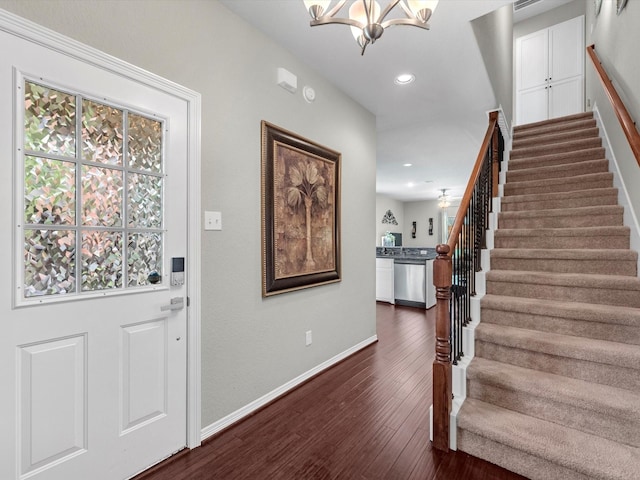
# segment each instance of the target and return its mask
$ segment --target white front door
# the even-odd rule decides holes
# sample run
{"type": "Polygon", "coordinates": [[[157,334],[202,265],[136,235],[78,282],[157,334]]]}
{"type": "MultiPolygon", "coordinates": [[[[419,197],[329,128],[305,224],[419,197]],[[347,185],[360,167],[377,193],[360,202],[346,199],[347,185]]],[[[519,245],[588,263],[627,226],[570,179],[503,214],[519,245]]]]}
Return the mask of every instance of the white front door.
{"type": "Polygon", "coordinates": [[[0,338],[0,416],[1,434],[0,479],[120,479],[130,477],[187,445],[187,284],[172,285],[170,272],[187,256],[187,214],[188,104],[184,99],[0,30],[0,157],[3,167],[0,177],[0,250],[4,273],[0,274],[0,317],[3,329],[0,338]]]}

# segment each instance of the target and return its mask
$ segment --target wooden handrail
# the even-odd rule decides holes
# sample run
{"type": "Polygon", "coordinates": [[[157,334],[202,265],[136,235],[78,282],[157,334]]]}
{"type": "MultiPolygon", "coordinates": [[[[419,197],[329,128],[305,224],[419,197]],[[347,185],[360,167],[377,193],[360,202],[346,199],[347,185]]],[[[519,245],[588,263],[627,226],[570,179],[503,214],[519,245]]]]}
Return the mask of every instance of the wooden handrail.
{"type": "Polygon", "coordinates": [[[595,45],[591,45],[587,47],[587,52],[592,61],[598,75],[603,85],[606,94],[610,101],[635,157],[640,167],[640,132],[636,129],[635,124],[602,65],[595,51],[595,45]]]}
{"type": "Polygon", "coordinates": [[[435,448],[445,452],[449,450],[450,438],[450,415],[452,407],[452,365],[451,320],[450,305],[452,294],[453,257],[462,228],[474,194],[474,190],[481,178],[481,173],[489,155],[491,172],[490,178],[484,180],[494,182],[492,190],[488,192],[490,198],[497,196],[497,178],[499,166],[500,131],[498,125],[498,111],[489,114],[489,125],[459,208],[447,243],[436,246],[437,255],[433,267],[433,283],[436,288],[436,339],[435,358],[433,364],[433,403],[432,407],[433,421],[432,443],[435,448]]]}
{"type": "Polygon", "coordinates": [[[457,239],[461,231],[466,213],[471,201],[474,187],[478,180],[480,173],[482,164],[486,154],[490,146],[493,148],[492,140],[494,136],[494,132],[498,122],[498,111],[489,112],[489,126],[487,130],[468,183],[466,189],[459,206],[447,243],[449,247],[449,256],[451,256],[455,249],[457,239]]]}

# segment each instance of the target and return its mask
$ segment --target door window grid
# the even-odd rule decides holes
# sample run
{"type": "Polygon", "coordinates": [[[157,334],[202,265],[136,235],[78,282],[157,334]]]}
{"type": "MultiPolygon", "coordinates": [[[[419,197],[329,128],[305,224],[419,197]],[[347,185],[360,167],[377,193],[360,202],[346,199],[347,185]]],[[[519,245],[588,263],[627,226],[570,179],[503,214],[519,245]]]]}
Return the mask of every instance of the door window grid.
{"type": "Polygon", "coordinates": [[[110,291],[150,285],[149,274],[154,271],[162,276],[163,226],[163,122],[49,87],[43,84],[24,80],[23,187],[22,238],[24,243],[23,280],[23,298],[54,297],[82,292],[110,291]]]}

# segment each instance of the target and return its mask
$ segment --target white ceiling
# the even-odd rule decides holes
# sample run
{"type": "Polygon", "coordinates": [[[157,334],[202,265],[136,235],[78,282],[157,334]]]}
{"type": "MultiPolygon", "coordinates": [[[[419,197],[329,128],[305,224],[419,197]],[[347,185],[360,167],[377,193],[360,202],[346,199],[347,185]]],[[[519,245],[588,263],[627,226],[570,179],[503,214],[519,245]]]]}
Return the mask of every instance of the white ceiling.
{"type": "MultiPolygon", "coordinates": [[[[402,201],[412,201],[436,198],[444,187],[454,197],[462,194],[487,126],[486,111],[496,108],[496,101],[472,29],[470,21],[514,0],[441,0],[430,21],[431,31],[405,26],[390,28],[362,57],[349,28],[343,25],[309,26],[310,18],[301,0],[221,0],[223,4],[315,69],[375,115],[377,120],[377,192],[402,201]],[[414,73],[416,81],[406,86],[394,85],[394,76],[406,72],[414,73]]],[[[341,16],[347,16],[345,5],[341,16]]],[[[384,8],[387,0],[379,0],[384,8]]]]}

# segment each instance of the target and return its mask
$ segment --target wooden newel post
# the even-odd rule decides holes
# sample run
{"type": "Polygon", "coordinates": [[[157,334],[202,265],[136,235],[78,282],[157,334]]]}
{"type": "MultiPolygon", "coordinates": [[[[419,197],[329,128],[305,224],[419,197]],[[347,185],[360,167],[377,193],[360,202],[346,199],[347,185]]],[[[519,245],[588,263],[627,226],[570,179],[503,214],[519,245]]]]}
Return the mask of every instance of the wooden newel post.
{"type": "Polygon", "coordinates": [[[452,380],[450,326],[450,303],[452,279],[452,261],[449,255],[450,247],[446,244],[439,244],[436,249],[438,255],[433,265],[434,277],[433,283],[436,289],[436,337],[435,358],[433,366],[433,446],[445,452],[449,450],[449,441],[450,415],[452,403],[452,380]]]}
{"type": "Polygon", "coordinates": [[[494,198],[498,197],[499,171],[500,154],[499,153],[499,130],[497,125],[498,115],[498,111],[494,111],[489,114],[490,118],[490,122],[494,120],[496,121],[496,126],[494,129],[492,136],[491,151],[492,149],[492,166],[491,164],[492,172],[492,197],[494,198]]]}

